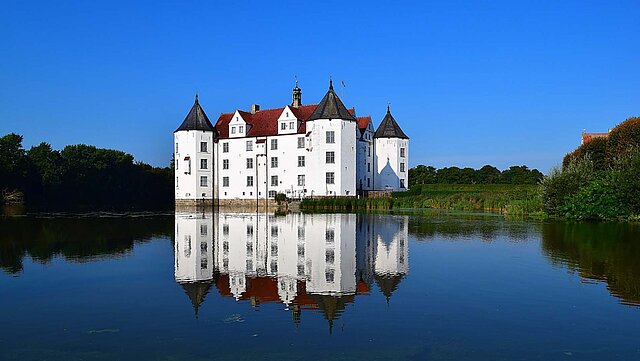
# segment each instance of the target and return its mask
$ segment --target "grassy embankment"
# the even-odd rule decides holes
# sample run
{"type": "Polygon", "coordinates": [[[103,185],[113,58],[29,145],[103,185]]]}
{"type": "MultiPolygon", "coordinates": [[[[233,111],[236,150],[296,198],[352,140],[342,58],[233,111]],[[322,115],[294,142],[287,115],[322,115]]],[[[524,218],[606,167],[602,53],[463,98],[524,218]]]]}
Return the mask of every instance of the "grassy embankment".
{"type": "Polygon", "coordinates": [[[424,208],[470,211],[481,211],[494,212],[512,216],[534,216],[542,214],[543,208],[538,185],[482,184],[464,184],[460,185],[442,184],[413,185],[409,191],[393,193],[390,198],[365,198],[361,199],[349,198],[338,198],[304,199],[301,205],[301,209],[309,211],[355,211],[378,210],[407,209],[426,209],[424,208]]]}

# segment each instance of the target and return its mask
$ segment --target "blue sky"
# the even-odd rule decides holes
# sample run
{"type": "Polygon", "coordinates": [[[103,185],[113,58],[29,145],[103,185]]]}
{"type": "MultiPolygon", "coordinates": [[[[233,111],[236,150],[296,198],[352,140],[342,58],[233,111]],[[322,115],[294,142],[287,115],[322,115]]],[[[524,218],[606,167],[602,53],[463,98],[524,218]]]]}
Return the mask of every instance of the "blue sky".
{"type": "Polygon", "coordinates": [[[303,91],[303,103],[317,103],[326,92],[329,77],[347,83],[342,101],[361,115],[370,114],[378,125],[390,100],[392,112],[410,138],[410,165],[427,164],[438,166],[526,165],[547,171],[579,143],[581,130],[604,131],[630,116],[640,116],[640,1],[600,1],[354,2],[286,2],[268,3],[196,1],[3,1],[0,22],[0,133],[23,133],[27,147],[45,140],[58,149],[68,144],[84,143],[127,151],[137,159],[155,165],[167,165],[172,153],[172,132],[186,116],[197,90],[205,110],[213,122],[221,112],[250,108],[252,102],[267,108],[289,104],[295,74],[303,91]]]}

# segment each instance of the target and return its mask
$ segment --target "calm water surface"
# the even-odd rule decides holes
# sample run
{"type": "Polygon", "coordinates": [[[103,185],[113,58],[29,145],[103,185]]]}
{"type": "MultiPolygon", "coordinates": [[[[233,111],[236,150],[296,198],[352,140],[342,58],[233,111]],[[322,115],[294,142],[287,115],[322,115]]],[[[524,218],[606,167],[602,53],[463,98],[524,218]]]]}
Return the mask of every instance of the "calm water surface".
{"type": "Polygon", "coordinates": [[[0,217],[0,359],[13,360],[307,360],[311,359],[500,360],[640,360],[640,226],[627,224],[578,224],[507,221],[497,217],[324,214],[275,217],[259,214],[176,213],[170,216],[0,217]]]}

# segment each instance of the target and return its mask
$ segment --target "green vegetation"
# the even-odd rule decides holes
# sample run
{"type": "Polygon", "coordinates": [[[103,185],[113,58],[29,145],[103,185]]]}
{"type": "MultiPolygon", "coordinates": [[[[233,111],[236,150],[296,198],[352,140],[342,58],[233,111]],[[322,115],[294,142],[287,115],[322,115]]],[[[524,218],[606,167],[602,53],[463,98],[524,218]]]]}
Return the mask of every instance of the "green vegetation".
{"type": "Polygon", "coordinates": [[[597,138],[585,143],[564,158],[562,168],[554,169],[542,183],[542,193],[545,211],[551,216],[579,220],[618,220],[622,219],[637,220],[640,216],[640,117],[628,119],[614,128],[610,133],[608,138],[597,138]]]}
{"type": "Polygon", "coordinates": [[[479,169],[468,168],[448,167],[437,169],[431,166],[419,165],[409,170],[409,188],[417,184],[521,184],[528,184],[532,185],[539,184],[543,177],[542,173],[536,169],[530,169],[526,166],[511,166],[509,169],[502,171],[490,165],[486,165],[479,169]]]}
{"type": "Polygon", "coordinates": [[[393,193],[391,197],[385,198],[330,198],[304,199],[301,204],[301,209],[309,211],[340,211],[410,209],[420,209],[427,208],[472,211],[487,211],[496,212],[512,216],[536,215],[541,213],[543,209],[538,186],[534,185],[488,184],[477,185],[465,184],[451,185],[447,184],[426,184],[422,185],[414,185],[409,191],[393,193]]]}
{"type": "Polygon", "coordinates": [[[0,203],[21,202],[23,197],[28,207],[55,209],[85,208],[94,209],[158,209],[171,207],[173,203],[173,170],[169,168],[158,168],[139,162],[135,162],[132,155],[116,150],[102,149],[87,145],[70,145],[59,151],[44,142],[27,150],[22,148],[22,136],[15,134],[8,134],[0,138],[0,189],[2,193],[0,203]]]}

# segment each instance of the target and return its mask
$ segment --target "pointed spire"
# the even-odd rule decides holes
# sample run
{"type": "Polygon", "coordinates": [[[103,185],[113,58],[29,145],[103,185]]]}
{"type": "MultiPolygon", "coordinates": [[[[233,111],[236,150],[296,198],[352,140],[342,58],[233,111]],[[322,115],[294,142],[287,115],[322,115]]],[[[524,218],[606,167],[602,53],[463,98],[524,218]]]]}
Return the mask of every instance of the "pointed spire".
{"type": "Polygon", "coordinates": [[[329,89],[308,120],[325,119],[339,119],[356,121],[356,119],[352,113],[346,108],[334,90],[331,76],[330,81],[329,89]]]}
{"type": "Polygon", "coordinates": [[[190,130],[215,131],[215,129],[213,125],[208,118],[206,114],[200,105],[197,92],[196,93],[195,100],[193,105],[180,127],[175,131],[190,130]]]}
{"type": "Polygon", "coordinates": [[[374,135],[374,138],[391,138],[410,139],[402,130],[392,115],[390,111],[390,103],[388,103],[387,109],[387,113],[378,127],[374,135]]]}

